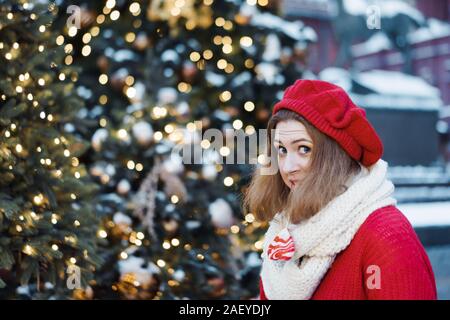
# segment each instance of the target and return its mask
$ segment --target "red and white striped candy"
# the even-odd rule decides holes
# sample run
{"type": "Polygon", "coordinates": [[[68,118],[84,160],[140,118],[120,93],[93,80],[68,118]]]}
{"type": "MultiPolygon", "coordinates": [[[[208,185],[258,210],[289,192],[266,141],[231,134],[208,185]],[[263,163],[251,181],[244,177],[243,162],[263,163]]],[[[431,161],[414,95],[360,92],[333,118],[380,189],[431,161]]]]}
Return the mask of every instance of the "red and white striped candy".
{"type": "Polygon", "coordinates": [[[295,246],[294,241],[287,228],[283,228],[279,233],[271,242],[268,247],[268,257],[272,260],[279,260],[286,261],[290,260],[293,256],[295,252],[295,246]]]}

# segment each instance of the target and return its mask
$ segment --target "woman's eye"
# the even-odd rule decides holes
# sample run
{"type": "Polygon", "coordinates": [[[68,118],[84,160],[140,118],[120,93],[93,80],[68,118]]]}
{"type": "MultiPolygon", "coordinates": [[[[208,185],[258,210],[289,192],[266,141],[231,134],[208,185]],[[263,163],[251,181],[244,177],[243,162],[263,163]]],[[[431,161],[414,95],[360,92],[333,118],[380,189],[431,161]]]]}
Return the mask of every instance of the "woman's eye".
{"type": "Polygon", "coordinates": [[[299,149],[300,153],[304,154],[308,154],[311,150],[312,149],[306,146],[303,146],[299,147],[299,149]]]}
{"type": "Polygon", "coordinates": [[[286,154],[286,149],[284,147],[280,146],[278,148],[278,153],[282,155],[285,154],[286,154]]]}

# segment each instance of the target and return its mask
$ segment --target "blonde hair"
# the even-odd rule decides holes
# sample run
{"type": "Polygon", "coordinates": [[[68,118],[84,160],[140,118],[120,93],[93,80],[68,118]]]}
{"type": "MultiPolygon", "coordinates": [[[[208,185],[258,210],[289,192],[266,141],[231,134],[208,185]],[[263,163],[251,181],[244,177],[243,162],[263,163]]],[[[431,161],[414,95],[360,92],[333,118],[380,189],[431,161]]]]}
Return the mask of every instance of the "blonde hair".
{"type": "Polygon", "coordinates": [[[271,157],[272,146],[271,133],[280,121],[295,120],[301,122],[305,127],[313,142],[311,161],[304,179],[291,191],[284,182],[279,171],[275,174],[269,175],[262,175],[259,167],[254,171],[250,183],[244,192],[243,209],[245,214],[252,212],[259,221],[270,221],[276,213],[283,211],[292,223],[297,223],[312,216],[319,211],[332,200],[346,190],[345,184],[349,178],[358,173],[360,169],[359,163],[353,159],[339,146],[337,142],[314,127],[305,119],[296,113],[286,109],[282,109],[270,118],[267,127],[267,156],[271,157]]]}

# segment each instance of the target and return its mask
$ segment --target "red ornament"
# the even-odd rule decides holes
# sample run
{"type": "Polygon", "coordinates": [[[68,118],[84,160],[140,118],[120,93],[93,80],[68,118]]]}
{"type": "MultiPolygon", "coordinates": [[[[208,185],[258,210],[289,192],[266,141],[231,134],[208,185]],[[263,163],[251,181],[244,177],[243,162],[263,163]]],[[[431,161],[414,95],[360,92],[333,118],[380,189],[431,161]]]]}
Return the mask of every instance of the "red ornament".
{"type": "Polygon", "coordinates": [[[285,228],[280,231],[278,235],[273,239],[268,248],[268,257],[272,260],[279,260],[286,261],[290,260],[293,256],[295,252],[295,246],[294,241],[287,228],[285,228]]]}

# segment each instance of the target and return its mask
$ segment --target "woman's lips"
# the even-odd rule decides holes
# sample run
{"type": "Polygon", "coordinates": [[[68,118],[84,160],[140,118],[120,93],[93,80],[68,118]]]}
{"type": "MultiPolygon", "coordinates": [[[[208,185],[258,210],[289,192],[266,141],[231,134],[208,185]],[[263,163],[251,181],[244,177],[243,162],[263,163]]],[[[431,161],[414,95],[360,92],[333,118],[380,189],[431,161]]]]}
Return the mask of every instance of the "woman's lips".
{"type": "Polygon", "coordinates": [[[291,185],[291,187],[295,187],[295,186],[298,181],[299,180],[289,180],[289,181],[291,185]]]}

